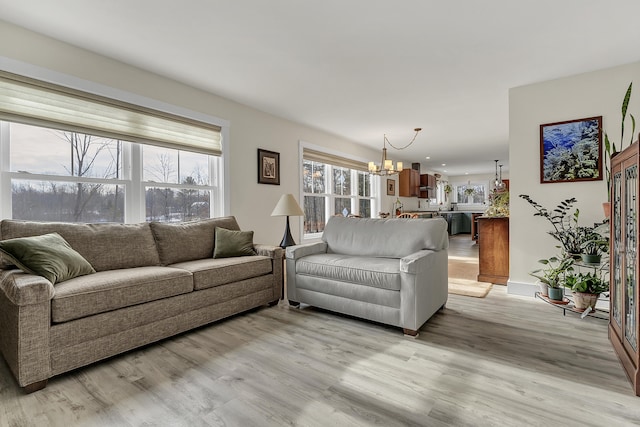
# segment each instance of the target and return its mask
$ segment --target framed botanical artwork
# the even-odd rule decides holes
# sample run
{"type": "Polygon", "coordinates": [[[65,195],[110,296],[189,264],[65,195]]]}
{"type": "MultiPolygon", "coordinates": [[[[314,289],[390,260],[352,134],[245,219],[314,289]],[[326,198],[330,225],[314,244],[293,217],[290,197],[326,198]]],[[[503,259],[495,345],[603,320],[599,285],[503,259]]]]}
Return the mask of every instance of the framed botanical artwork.
{"type": "Polygon", "coordinates": [[[550,183],[603,180],[602,131],[602,116],[593,117],[540,125],[540,183],[550,183]]]}
{"type": "Polygon", "coordinates": [[[258,183],[267,184],[280,185],[280,168],[279,153],[262,149],[258,149],[258,183]]]}
{"type": "Polygon", "coordinates": [[[396,181],[393,179],[387,179],[387,195],[390,196],[395,196],[395,187],[396,181]]]}

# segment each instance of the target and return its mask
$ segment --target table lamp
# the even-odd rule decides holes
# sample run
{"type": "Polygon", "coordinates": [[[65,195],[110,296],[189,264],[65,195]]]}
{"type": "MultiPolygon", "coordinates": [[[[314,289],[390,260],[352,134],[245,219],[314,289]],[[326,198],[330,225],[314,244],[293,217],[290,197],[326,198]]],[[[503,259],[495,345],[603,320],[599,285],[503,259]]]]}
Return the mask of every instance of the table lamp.
{"type": "Polygon", "coordinates": [[[289,216],[304,216],[304,212],[300,207],[292,194],[286,194],[281,196],[271,215],[272,216],[286,216],[286,226],[284,236],[279,246],[285,248],[296,244],[290,232],[289,216]]]}

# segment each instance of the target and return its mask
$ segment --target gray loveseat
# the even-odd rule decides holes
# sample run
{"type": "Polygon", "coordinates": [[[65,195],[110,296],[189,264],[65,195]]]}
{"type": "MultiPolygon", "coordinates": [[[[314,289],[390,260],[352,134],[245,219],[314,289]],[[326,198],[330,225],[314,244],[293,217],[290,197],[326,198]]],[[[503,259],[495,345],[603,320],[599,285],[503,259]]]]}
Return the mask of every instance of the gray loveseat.
{"type": "Polygon", "coordinates": [[[53,284],[43,277],[25,273],[19,269],[5,265],[0,272],[0,351],[19,384],[29,392],[45,387],[48,378],[170,336],[268,303],[275,304],[281,298],[283,250],[279,247],[255,245],[257,255],[212,259],[216,227],[232,230],[240,230],[234,216],[176,224],[152,223],[130,224],[94,224],[50,223],[4,220],[0,224],[0,239],[35,236],[58,232],[97,272],[53,284]]]}
{"type": "Polygon", "coordinates": [[[445,306],[448,294],[448,246],[447,223],[443,218],[427,219],[371,219],[336,217],[330,218],[324,229],[322,242],[286,247],[286,262],[287,296],[291,305],[304,303],[333,311],[403,328],[405,334],[416,336],[420,327],[439,309],[445,306]]]}

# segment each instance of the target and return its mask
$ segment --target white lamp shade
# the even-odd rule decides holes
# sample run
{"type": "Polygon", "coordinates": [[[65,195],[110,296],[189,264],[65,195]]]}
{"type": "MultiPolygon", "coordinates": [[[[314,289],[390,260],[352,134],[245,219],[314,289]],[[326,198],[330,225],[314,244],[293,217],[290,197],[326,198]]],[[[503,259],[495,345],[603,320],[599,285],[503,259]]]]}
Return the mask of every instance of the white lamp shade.
{"type": "Polygon", "coordinates": [[[272,216],[304,216],[304,212],[300,207],[292,194],[286,194],[281,196],[271,215],[272,216]]]}

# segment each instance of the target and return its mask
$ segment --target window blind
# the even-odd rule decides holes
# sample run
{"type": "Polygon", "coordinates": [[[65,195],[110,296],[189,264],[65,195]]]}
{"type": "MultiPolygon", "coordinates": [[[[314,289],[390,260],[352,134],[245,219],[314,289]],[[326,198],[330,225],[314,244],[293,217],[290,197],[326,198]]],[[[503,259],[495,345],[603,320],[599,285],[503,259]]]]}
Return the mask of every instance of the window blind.
{"type": "Polygon", "coordinates": [[[335,166],[342,167],[359,171],[368,171],[368,165],[367,163],[339,156],[318,151],[306,148],[303,148],[303,159],[306,160],[329,164],[335,166]]]}
{"type": "Polygon", "coordinates": [[[97,95],[6,72],[0,70],[0,119],[3,120],[90,134],[103,137],[215,155],[222,155],[221,128],[218,126],[97,95]]]}

